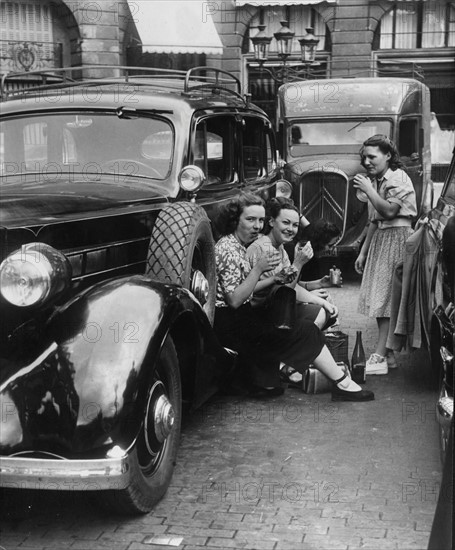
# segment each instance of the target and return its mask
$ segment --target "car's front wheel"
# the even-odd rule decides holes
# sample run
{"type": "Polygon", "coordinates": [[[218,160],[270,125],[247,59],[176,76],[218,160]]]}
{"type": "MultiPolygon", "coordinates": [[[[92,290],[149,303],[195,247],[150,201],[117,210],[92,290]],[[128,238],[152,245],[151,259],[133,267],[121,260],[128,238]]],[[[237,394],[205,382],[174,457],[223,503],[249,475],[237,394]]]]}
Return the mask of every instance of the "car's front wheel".
{"type": "Polygon", "coordinates": [[[129,457],[130,484],[125,490],[107,492],[107,503],[109,507],[120,513],[127,514],[148,513],[165,493],[169,485],[173,472],[180,439],[181,415],[181,385],[177,354],[171,338],[167,337],[160,353],[154,376],[149,387],[143,421],[140,432],[129,457]]]}

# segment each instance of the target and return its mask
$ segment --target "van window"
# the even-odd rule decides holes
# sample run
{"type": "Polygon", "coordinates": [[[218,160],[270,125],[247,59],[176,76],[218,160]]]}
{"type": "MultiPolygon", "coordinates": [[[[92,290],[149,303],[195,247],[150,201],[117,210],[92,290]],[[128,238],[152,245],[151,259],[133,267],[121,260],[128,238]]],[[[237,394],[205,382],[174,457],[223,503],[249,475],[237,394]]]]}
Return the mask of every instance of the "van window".
{"type": "Polygon", "coordinates": [[[409,157],[414,153],[416,153],[419,151],[418,144],[418,127],[417,120],[413,119],[405,119],[400,121],[399,128],[399,133],[398,148],[400,156],[409,157]]]}
{"type": "Polygon", "coordinates": [[[381,120],[366,118],[362,119],[336,120],[326,120],[302,122],[294,122],[290,128],[290,133],[288,137],[288,145],[292,157],[300,157],[305,154],[309,154],[312,147],[325,147],[333,153],[333,146],[340,146],[355,147],[357,151],[364,141],[373,135],[378,134],[390,135],[391,129],[391,124],[389,120],[381,120]]]}

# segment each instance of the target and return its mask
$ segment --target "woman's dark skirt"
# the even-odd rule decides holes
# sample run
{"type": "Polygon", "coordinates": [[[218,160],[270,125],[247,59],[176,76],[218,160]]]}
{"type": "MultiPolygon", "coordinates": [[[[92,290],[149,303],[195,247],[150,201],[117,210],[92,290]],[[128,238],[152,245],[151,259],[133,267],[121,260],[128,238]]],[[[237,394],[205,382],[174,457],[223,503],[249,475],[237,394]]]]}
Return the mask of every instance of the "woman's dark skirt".
{"type": "Polygon", "coordinates": [[[291,330],[276,329],[262,308],[253,308],[247,303],[236,309],[226,307],[216,308],[214,329],[222,345],[239,352],[239,364],[247,383],[263,387],[275,387],[280,386],[279,366],[281,361],[291,366],[303,373],[320,353],[324,345],[324,336],[312,321],[297,314],[294,326],[291,330]]]}

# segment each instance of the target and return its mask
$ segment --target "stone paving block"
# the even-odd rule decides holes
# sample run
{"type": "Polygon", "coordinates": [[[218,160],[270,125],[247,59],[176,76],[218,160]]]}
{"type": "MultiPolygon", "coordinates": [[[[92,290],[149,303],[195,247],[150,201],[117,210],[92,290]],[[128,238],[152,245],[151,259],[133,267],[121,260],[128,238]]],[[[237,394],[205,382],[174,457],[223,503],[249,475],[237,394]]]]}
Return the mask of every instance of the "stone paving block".
{"type": "Polygon", "coordinates": [[[348,550],[348,543],[342,541],[331,535],[321,535],[311,534],[309,535],[305,535],[303,543],[313,550],[323,549],[326,550],[348,550]]]}
{"type": "Polygon", "coordinates": [[[428,543],[428,537],[419,540],[410,539],[404,536],[400,539],[395,540],[391,539],[377,539],[366,537],[362,539],[362,544],[361,548],[368,550],[384,550],[388,549],[401,550],[426,550],[428,543]]]}
{"type": "Polygon", "coordinates": [[[406,533],[401,532],[403,531],[389,529],[387,532],[386,538],[389,540],[395,540],[399,541],[405,546],[408,542],[421,541],[425,541],[425,548],[426,548],[430,535],[430,531],[409,531],[406,533]]]}
{"type": "MultiPolygon", "coordinates": [[[[49,541],[45,538],[39,537],[29,536],[21,543],[21,547],[28,548],[41,548],[47,546],[54,548],[58,548],[59,543],[61,546],[61,541],[54,539],[49,541]]],[[[2,544],[1,539],[0,538],[0,544],[2,544]]]]}
{"type": "MultiPolygon", "coordinates": [[[[169,525],[176,524],[184,526],[191,526],[195,528],[206,529],[210,527],[211,522],[210,518],[203,521],[195,520],[190,519],[192,518],[187,518],[176,520],[171,517],[166,519],[163,525],[165,527],[169,525]]],[[[155,531],[157,529],[153,525],[152,528],[146,528],[150,531],[151,530],[155,531]]],[[[217,516],[213,515],[212,521],[217,516]]],[[[144,530],[146,529],[144,526],[144,530]]]]}
{"type": "MultiPolygon", "coordinates": [[[[188,545],[198,546],[201,547],[205,547],[209,539],[209,537],[203,536],[185,536],[182,545],[186,547],[188,545]]],[[[150,544],[150,550],[154,550],[154,546],[150,544]]],[[[168,546],[168,550],[172,550],[173,547],[168,546]]]]}
{"type": "Polygon", "coordinates": [[[29,549],[42,548],[46,547],[52,549],[60,549],[62,544],[61,540],[48,541],[45,539],[39,540],[41,539],[33,539],[29,538],[21,544],[20,548],[25,548],[29,549]]]}
{"type": "MultiPolygon", "coordinates": [[[[252,545],[244,541],[238,541],[230,540],[228,541],[225,539],[210,538],[207,544],[207,548],[213,548],[226,550],[231,549],[250,549],[252,545]]],[[[272,550],[275,545],[275,541],[267,543],[263,550],[269,549],[272,550]]]]}
{"type": "MultiPolygon", "coordinates": [[[[170,550],[171,547],[167,545],[152,545],[138,542],[134,542],[126,549],[129,550],[170,550]]],[[[89,550],[91,549],[86,549],[89,550]]]]}
{"type": "MultiPolygon", "coordinates": [[[[238,533],[235,538],[234,543],[237,544],[241,547],[250,548],[257,548],[258,550],[265,549],[274,549],[279,539],[273,535],[269,535],[268,537],[256,537],[252,538],[252,537],[245,533],[238,533]]],[[[298,545],[302,537],[297,542],[294,538],[294,544],[298,545]]],[[[212,545],[212,538],[210,542],[212,545]]]]}
{"type": "Polygon", "coordinates": [[[131,541],[128,542],[116,540],[109,540],[89,541],[91,542],[81,540],[73,542],[70,546],[71,550],[125,550],[129,547],[131,541]]]}
{"type": "Polygon", "coordinates": [[[275,547],[274,546],[274,550],[315,550],[315,546],[311,544],[312,545],[307,545],[303,542],[299,543],[298,547],[296,547],[295,543],[294,543],[287,541],[278,541],[275,547]]]}
{"type": "Polygon", "coordinates": [[[166,534],[179,536],[183,536],[188,535],[217,537],[221,538],[232,539],[237,531],[231,530],[204,528],[192,528],[191,526],[173,525],[168,527],[166,534]]]}
{"type": "Polygon", "coordinates": [[[394,523],[398,523],[408,530],[414,530],[415,526],[415,522],[411,521],[407,522],[404,521],[400,522],[387,522],[381,519],[371,520],[364,519],[360,519],[353,517],[347,521],[346,527],[354,529],[366,529],[368,530],[373,528],[382,529],[393,529],[398,526],[394,523]]]}
{"type": "MultiPolygon", "coordinates": [[[[111,532],[102,535],[98,540],[94,541],[88,541],[82,536],[77,538],[70,543],[68,540],[68,544],[70,544],[71,548],[79,548],[85,545],[93,545],[97,544],[101,547],[105,548],[109,548],[109,544],[115,543],[126,547],[132,542],[141,542],[148,533],[143,533],[139,531],[135,533],[124,533],[123,535],[119,535],[113,536],[111,532]]],[[[63,539],[60,539],[60,544],[63,539]]],[[[162,532],[166,531],[164,528],[162,532]]]]}
{"type": "Polygon", "coordinates": [[[387,504],[387,500],[385,499],[376,499],[372,497],[368,499],[363,499],[363,503],[362,510],[366,512],[376,512],[380,513],[384,511],[386,508],[387,504]]]}
{"type": "Polygon", "coordinates": [[[370,538],[385,538],[386,534],[386,529],[374,526],[370,527],[365,526],[357,528],[356,526],[349,526],[342,527],[334,526],[330,526],[328,534],[332,537],[342,536],[347,533],[359,535],[365,534],[370,538]]]}
{"type": "MultiPolygon", "coordinates": [[[[366,550],[412,550],[406,547],[399,547],[396,541],[381,539],[370,539],[365,537],[361,539],[360,543],[353,543],[348,545],[348,550],[359,550],[357,549],[366,550]]],[[[424,550],[422,547],[418,550],[424,550]]]]}

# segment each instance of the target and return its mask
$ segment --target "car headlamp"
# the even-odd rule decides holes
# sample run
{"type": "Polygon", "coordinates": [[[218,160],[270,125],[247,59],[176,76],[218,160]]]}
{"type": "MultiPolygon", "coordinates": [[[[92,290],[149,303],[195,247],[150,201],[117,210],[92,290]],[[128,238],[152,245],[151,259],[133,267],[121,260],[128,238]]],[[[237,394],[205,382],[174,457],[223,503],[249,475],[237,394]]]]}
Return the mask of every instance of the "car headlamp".
{"type": "Polygon", "coordinates": [[[24,307],[35,305],[40,305],[49,298],[63,291],[68,285],[71,279],[71,266],[67,258],[61,253],[50,246],[42,243],[29,243],[11,254],[0,264],[0,292],[3,298],[15,306],[24,307]]]}
{"type": "Polygon", "coordinates": [[[205,175],[202,169],[195,165],[188,165],[182,169],[178,177],[180,186],[184,191],[190,192],[194,192],[198,191],[205,181],[206,179],[205,175]]]}
{"type": "Polygon", "coordinates": [[[292,194],[292,187],[291,183],[284,179],[281,179],[276,182],[276,196],[279,197],[291,198],[292,194]]]}

